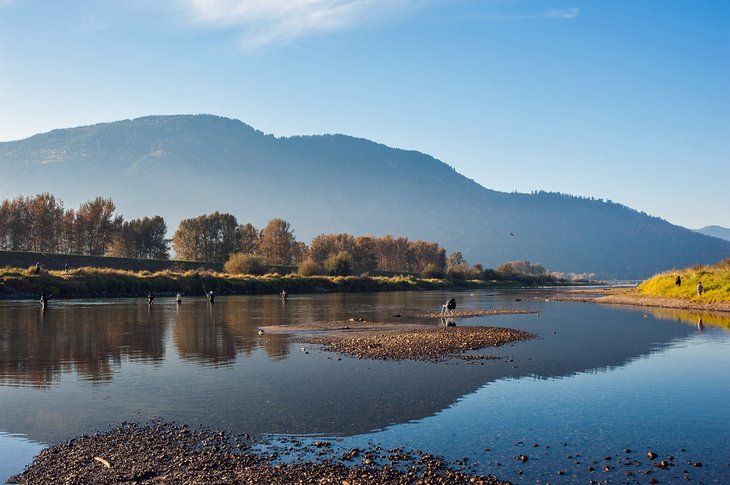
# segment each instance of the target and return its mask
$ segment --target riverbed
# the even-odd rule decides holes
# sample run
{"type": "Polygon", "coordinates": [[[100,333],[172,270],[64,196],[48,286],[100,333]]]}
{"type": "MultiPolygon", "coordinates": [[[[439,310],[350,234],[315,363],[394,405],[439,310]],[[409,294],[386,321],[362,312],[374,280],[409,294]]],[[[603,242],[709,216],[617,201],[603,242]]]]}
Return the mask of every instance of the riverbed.
{"type": "Polygon", "coordinates": [[[327,441],[332,452],[370,446],[415,449],[442,456],[457,466],[521,483],[612,481],[647,483],[646,471],[662,483],[686,476],[709,483],[730,482],[727,425],[730,420],[730,378],[725,371],[730,363],[730,319],[693,313],[553,301],[554,291],[534,292],[484,290],[469,292],[399,292],[360,294],[291,295],[286,303],[276,296],[220,296],[212,306],[203,299],[186,298],[179,307],[172,299],[158,298],[150,308],[144,299],[52,301],[45,313],[32,301],[0,301],[0,479],[21,471],[41,448],[80,434],[103,431],[124,421],[142,423],[154,419],[248,434],[268,442],[261,451],[290,446],[291,442],[327,441]],[[260,328],[355,319],[401,324],[447,324],[418,316],[435,311],[452,295],[462,310],[511,310],[530,313],[486,315],[455,319],[456,326],[493,326],[523,330],[539,337],[485,350],[493,358],[436,362],[371,360],[322,351],[317,345],[303,344],[286,331],[259,333],[260,328]],[[659,470],[647,456],[649,450],[673,459],[671,467],[659,470]]]}

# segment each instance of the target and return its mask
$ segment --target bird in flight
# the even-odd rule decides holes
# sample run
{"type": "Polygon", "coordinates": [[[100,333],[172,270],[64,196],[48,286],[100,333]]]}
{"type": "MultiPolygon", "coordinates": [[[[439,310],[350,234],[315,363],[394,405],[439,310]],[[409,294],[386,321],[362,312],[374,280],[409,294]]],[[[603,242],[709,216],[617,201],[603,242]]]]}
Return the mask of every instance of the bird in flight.
{"type": "Polygon", "coordinates": [[[517,237],[514,233],[510,232],[509,231],[509,235],[513,237],[517,237]]]}

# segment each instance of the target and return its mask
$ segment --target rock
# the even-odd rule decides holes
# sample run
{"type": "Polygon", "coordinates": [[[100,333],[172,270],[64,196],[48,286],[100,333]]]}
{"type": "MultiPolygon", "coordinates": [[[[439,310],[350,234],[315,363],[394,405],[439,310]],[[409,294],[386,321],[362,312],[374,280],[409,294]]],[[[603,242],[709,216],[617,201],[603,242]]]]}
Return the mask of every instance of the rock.
{"type": "Polygon", "coordinates": [[[649,483],[652,484],[656,484],[660,482],[656,479],[657,478],[652,477],[649,479],[649,483]]]}
{"type": "Polygon", "coordinates": [[[631,453],[631,450],[627,448],[623,450],[625,454],[626,453],[631,453]]]}
{"type": "Polygon", "coordinates": [[[658,455],[654,452],[653,451],[649,451],[647,454],[649,460],[653,460],[657,458],[658,455]]]}
{"type": "Polygon", "coordinates": [[[700,462],[696,462],[692,465],[695,467],[702,467],[702,463],[700,462]]]}

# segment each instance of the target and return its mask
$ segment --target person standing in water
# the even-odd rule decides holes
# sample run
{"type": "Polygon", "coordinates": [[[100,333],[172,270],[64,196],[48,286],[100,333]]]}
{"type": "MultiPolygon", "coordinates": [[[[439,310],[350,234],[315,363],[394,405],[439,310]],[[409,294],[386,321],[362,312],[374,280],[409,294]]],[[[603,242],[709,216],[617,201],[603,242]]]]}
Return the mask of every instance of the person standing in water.
{"type": "Polygon", "coordinates": [[[148,293],[148,305],[150,306],[154,303],[155,297],[151,290],[148,293]]]}
{"type": "Polygon", "coordinates": [[[44,309],[47,307],[48,303],[48,298],[46,294],[45,290],[43,290],[40,297],[40,303],[42,308],[44,309]]]}
{"type": "Polygon", "coordinates": [[[178,305],[182,303],[182,297],[180,292],[177,292],[176,297],[176,302],[178,305]]]}
{"type": "Polygon", "coordinates": [[[209,294],[208,295],[208,300],[211,304],[214,303],[215,295],[213,290],[210,290],[209,294]]]}

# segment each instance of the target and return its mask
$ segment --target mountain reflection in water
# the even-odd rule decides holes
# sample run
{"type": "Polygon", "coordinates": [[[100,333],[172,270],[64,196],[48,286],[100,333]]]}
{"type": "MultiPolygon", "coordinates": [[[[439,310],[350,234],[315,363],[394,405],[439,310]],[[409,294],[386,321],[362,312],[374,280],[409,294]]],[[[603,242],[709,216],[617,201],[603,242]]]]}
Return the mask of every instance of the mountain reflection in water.
{"type": "Polygon", "coordinates": [[[440,292],[314,295],[294,295],[286,304],[275,296],[220,297],[213,306],[201,299],[188,299],[179,307],[170,299],[160,297],[150,309],[143,299],[121,299],[102,305],[55,301],[44,314],[32,303],[0,302],[0,430],[43,442],[55,442],[77,434],[91,432],[122,421],[141,421],[157,417],[191,424],[228,429],[234,432],[355,435],[434,415],[490,382],[505,378],[550,378],[614,368],[658,351],[697,332],[686,320],[697,316],[643,316],[642,310],[577,303],[551,302],[541,297],[515,301],[516,292],[483,291],[456,294],[460,308],[511,308],[535,310],[536,314],[479,317],[459,320],[457,325],[490,325],[518,328],[539,334],[541,338],[485,351],[506,358],[478,364],[368,361],[336,356],[291,343],[286,334],[257,335],[258,326],[364,318],[368,320],[412,322],[411,315],[438,308],[451,294],[440,292]]]}

